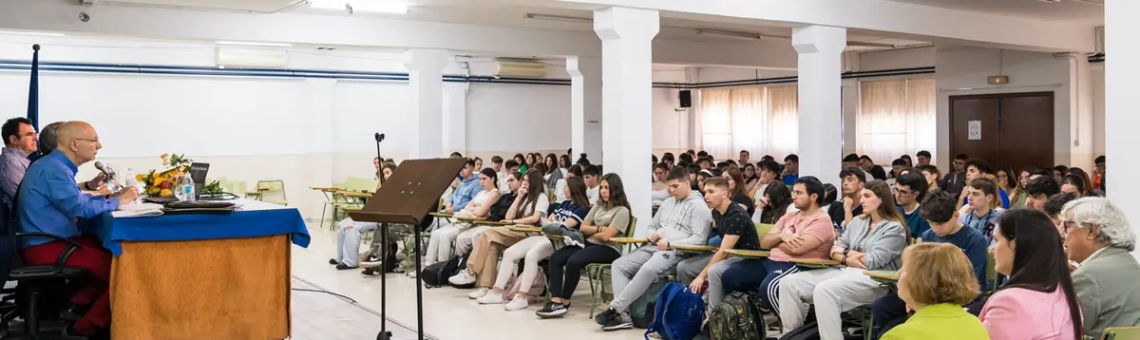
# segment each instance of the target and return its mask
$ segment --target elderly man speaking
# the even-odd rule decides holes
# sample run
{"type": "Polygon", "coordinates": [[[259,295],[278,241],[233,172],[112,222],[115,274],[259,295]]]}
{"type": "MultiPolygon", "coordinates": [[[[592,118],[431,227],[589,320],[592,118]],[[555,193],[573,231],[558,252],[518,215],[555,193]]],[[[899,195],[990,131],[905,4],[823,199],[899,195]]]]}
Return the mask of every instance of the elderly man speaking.
{"type": "Polygon", "coordinates": [[[1130,253],[1135,247],[1136,238],[1122,210],[1106,198],[1088,197],[1066,203],[1060,214],[1069,260],[1080,265],[1072,274],[1074,287],[1083,314],[1084,329],[1089,336],[1098,340],[1106,327],[1140,326],[1140,291],[1134,287],[1140,280],[1140,265],[1130,253]]]}
{"type": "MultiPolygon", "coordinates": [[[[108,285],[112,258],[111,254],[100,246],[100,242],[94,237],[82,235],[77,221],[99,217],[135,200],[138,196],[137,188],[129,187],[113,195],[93,195],[82,192],[75,178],[78,167],[93,160],[101,146],[96,130],[89,123],[74,121],[61,124],[57,134],[57,149],[32,164],[28,169],[21,183],[16,206],[21,232],[41,232],[70,239],[81,245],[68,259],[66,265],[83,268],[91,272],[93,277],[71,300],[75,305],[68,308],[67,312],[84,315],[74,324],[67,327],[64,333],[88,336],[108,327],[111,319],[108,285]]],[[[25,261],[30,264],[41,265],[52,265],[68,246],[68,242],[42,238],[26,238],[21,245],[25,261]]]]}

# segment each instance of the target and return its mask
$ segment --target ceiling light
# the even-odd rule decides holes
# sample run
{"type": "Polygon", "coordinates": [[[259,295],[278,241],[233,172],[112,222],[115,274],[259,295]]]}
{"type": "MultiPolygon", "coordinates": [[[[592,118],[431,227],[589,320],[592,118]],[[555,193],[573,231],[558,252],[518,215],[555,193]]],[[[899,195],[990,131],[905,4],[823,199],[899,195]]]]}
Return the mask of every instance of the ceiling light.
{"type": "Polygon", "coordinates": [[[291,47],[294,45],[287,43],[283,43],[261,42],[253,42],[231,41],[217,41],[216,43],[220,45],[228,45],[251,46],[274,47],[291,47]]]}
{"type": "Polygon", "coordinates": [[[348,3],[349,13],[362,12],[390,13],[399,14],[403,14],[408,12],[408,6],[405,2],[389,1],[350,1],[348,3]]]}
{"type": "Polygon", "coordinates": [[[308,0],[309,7],[314,8],[320,9],[343,10],[348,10],[348,5],[346,1],[328,0],[308,0]]]}
{"type": "Polygon", "coordinates": [[[527,13],[524,18],[531,19],[543,20],[560,21],[566,22],[585,23],[591,23],[593,22],[592,18],[557,15],[553,15],[532,13],[527,13]]]}
{"type": "Polygon", "coordinates": [[[66,36],[62,33],[48,32],[44,32],[22,31],[0,31],[0,34],[24,35],[45,36],[53,36],[57,37],[66,36]]]}

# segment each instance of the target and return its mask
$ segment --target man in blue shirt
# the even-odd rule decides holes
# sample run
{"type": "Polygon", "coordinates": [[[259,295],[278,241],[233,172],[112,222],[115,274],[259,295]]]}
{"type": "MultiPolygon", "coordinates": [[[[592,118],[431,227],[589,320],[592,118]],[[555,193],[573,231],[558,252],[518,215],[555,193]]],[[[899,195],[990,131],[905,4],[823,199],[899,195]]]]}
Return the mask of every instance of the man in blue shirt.
{"type": "Polygon", "coordinates": [[[927,190],[927,183],[924,177],[915,171],[911,171],[899,176],[896,180],[894,191],[895,200],[899,210],[903,217],[910,231],[910,237],[915,238],[919,237],[929,230],[930,226],[926,219],[920,216],[920,206],[919,202],[926,196],[927,190]]]}
{"type": "Polygon", "coordinates": [[[786,156],[784,160],[785,163],[782,170],[782,180],[786,186],[793,186],[798,178],[798,156],[794,154],[789,154],[791,155],[786,156]]]}
{"type": "MultiPolygon", "coordinates": [[[[974,272],[975,278],[983,292],[985,287],[987,240],[981,233],[960,223],[954,196],[949,193],[939,190],[935,190],[927,195],[921,206],[920,212],[922,217],[928,221],[931,228],[922,235],[922,242],[931,242],[950,243],[962,249],[971,263],[974,272]]],[[[874,301],[872,305],[874,324],[872,328],[873,339],[877,339],[893,325],[901,324],[907,316],[908,312],[906,304],[903,300],[899,298],[895,290],[885,296],[874,301]]]]}
{"type": "MultiPolygon", "coordinates": [[[[138,196],[137,188],[129,187],[114,195],[96,196],[81,192],[75,178],[78,167],[95,159],[101,145],[97,134],[92,126],[84,122],[75,121],[63,124],[59,129],[57,137],[57,149],[32,164],[21,182],[16,209],[20,231],[45,233],[69,239],[80,245],[67,259],[66,266],[82,267],[92,273],[92,280],[71,299],[75,305],[68,308],[64,313],[84,314],[82,318],[65,329],[66,334],[90,336],[100,329],[107,329],[111,319],[108,286],[112,258],[110,253],[103,249],[95,237],[81,235],[77,221],[84,219],[92,219],[115,210],[121,205],[134,201],[138,196]]],[[[71,243],[41,237],[21,239],[24,262],[35,265],[53,265],[71,243]]]]}
{"type": "Polygon", "coordinates": [[[477,176],[473,176],[473,172],[475,167],[474,161],[469,159],[466,163],[464,167],[460,172],[459,177],[462,178],[460,183],[454,192],[452,201],[445,206],[444,213],[454,213],[465,208],[466,206],[481,189],[477,176]]]}

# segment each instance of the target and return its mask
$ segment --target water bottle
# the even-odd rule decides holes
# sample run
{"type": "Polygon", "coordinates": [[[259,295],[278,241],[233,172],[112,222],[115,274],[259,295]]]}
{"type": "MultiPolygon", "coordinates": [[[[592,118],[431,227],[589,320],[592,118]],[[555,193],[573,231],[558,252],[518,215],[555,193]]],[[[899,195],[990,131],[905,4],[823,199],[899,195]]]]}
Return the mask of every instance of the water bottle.
{"type": "Polygon", "coordinates": [[[186,173],[181,175],[175,193],[177,199],[182,202],[196,202],[195,187],[190,173],[186,173]]]}

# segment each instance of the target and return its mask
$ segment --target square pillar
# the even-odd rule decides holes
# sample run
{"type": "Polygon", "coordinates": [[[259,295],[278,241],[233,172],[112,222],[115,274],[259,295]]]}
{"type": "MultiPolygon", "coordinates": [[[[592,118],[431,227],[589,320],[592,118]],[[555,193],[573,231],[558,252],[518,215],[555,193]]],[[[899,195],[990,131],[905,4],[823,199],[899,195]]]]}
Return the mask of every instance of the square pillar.
{"type": "Polygon", "coordinates": [[[652,40],[659,31],[659,15],[657,11],[617,7],[611,7],[595,11],[594,18],[594,30],[602,40],[603,110],[603,145],[606,151],[601,158],[604,172],[618,174],[622,178],[633,216],[639,217],[635,236],[643,236],[651,215],[651,181],[646,177],[650,175],[652,151],[652,40]]]}
{"type": "MultiPolygon", "coordinates": [[[[305,161],[309,162],[308,183],[313,186],[324,187],[330,187],[334,181],[334,157],[333,152],[334,86],[338,80],[332,79],[326,79],[310,78],[305,80],[310,92],[309,103],[309,159],[305,161]]],[[[303,215],[320,223],[322,208],[327,198],[320,192],[309,190],[306,194],[309,204],[300,208],[303,215]]],[[[329,212],[326,218],[331,217],[329,212]]]]}
{"type": "MultiPolygon", "coordinates": [[[[1113,61],[1105,61],[1105,131],[1106,175],[1108,165],[1112,165],[1116,175],[1112,178],[1106,178],[1107,197],[1123,210],[1134,232],[1140,235],[1140,210],[1134,209],[1140,202],[1140,196],[1135,195],[1140,188],[1140,183],[1130,179],[1127,173],[1140,166],[1140,158],[1136,157],[1134,149],[1140,142],[1140,135],[1134,131],[1135,113],[1140,111],[1140,102],[1135,100],[1134,82],[1140,75],[1140,43],[1132,37],[1133,32],[1140,32],[1140,21],[1135,19],[1140,13],[1140,2],[1125,0],[1107,0],[1105,9],[1106,29],[1105,55],[1113,54],[1113,61]]],[[[1132,253],[1140,259],[1140,249],[1132,253]]]]}
{"type": "Polygon", "coordinates": [[[567,58],[567,70],[571,77],[572,139],[572,161],[577,159],[579,153],[585,153],[592,159],[602,159],[602,66],[601,59],[573,56],[567,58]]]}
{"type": "Polygon", "coordinates": [[[846,29],[822,26],[807,26],[793,29],[792,44],[798,54],[798,96],[800,176],[816,176],[823,182],[837,183],[842,157],[842,136],[841,77],[842,53],[846,45],[846,29]]]}
{"type": "Polygon", "coordinates": [[[412,123],[413,129],[409,135],[410,146],[409,155],[410,159],[435,158],[443,157],[443,138],[440,132],[443,128],[443,88],[442,73],[444,68],[453,58],[451,53],[443,50],[421,49],[414,49],[405,53],[405,65],[409,72],[409,81],[412,112],[412,123]]]}

